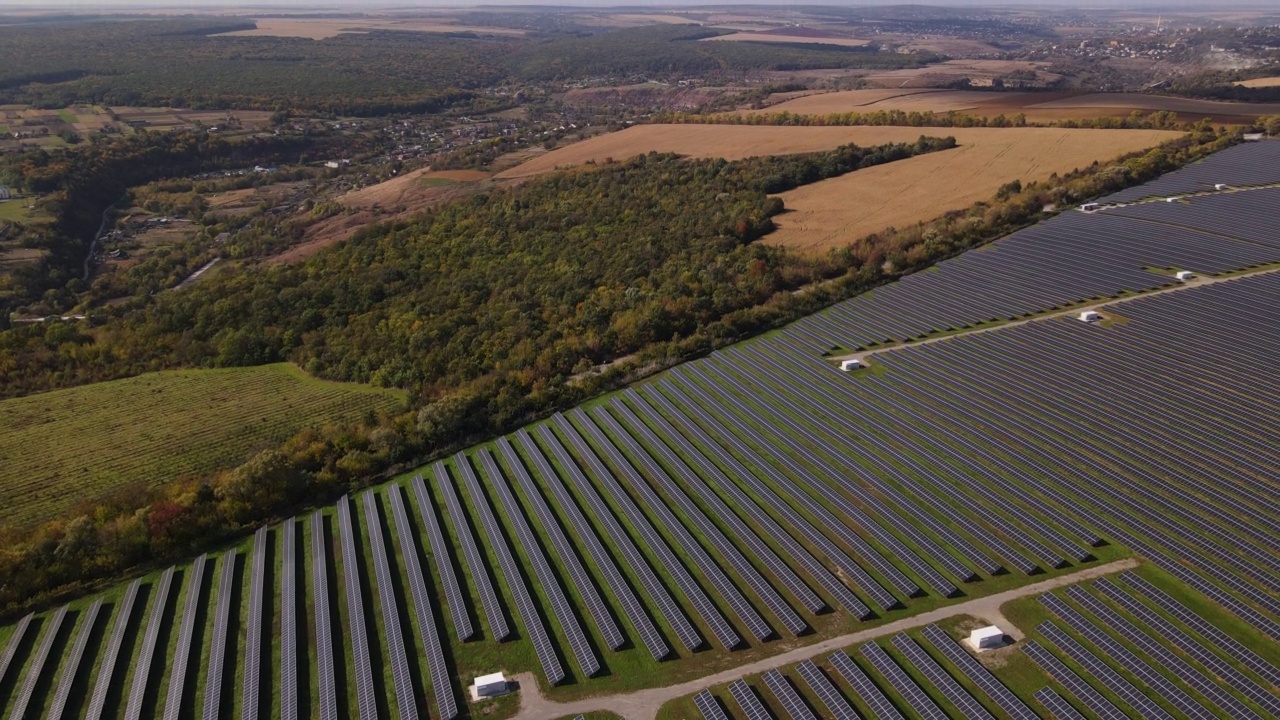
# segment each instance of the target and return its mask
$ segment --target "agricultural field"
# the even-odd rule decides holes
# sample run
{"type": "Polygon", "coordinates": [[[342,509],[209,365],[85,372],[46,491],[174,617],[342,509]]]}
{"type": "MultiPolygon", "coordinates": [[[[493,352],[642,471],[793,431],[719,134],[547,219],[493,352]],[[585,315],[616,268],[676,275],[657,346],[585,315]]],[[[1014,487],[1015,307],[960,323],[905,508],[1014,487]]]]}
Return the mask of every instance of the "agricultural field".
{"type": "MultiPolygon", "coordinates": [[[[1159,144],[1178,136],[1178,132],[1135,130],[1094,130],[1043,128],[960,128],[935,131],[939,134],[955,136],[960,146],[950,151],[912,158],[899,163],[863,170],[781,193],[788,212],[774,219],[778,228],[763,241],[807,252],[820,252],[849,244],[866,235],[892,227],[900,228],[929,220],[991,198],[1000,186],[1015,179],[1024,183],[1037,181],[1159,144]]],[[[904,141],[912,133],[901,133],[904,141]]]]}
{"type": "Polygon", "coordinates": [[[1029,71],[1035,73],[1036,82],[1046,84],[1059,80],[1062,76],[1042,70],[1046,63],[1038,62],[982,59],[957,59],[935,64],[922,68],[915,68],[866,73],[863,77],[867,82],[886,88],[941,87],[966,77],[974,87],[992,86],[993,80],[1017,71],[1029,71]]]}
{"type": "Polygon", "coordinates": [[[774,219],[779,229],[767,236],[765,241],[813,253],[844,246],[870,233],[925,221],[991,198],[1000,186],[1013,180],[1036,181],[1159,144],[1179,135],[1169,131],[1034,128],[793,127],[692,125],[643,125],[580,142],[532,159],[496,176],[501,179],[521,178],[589,162],[602,163],[652,151],[671,152],[698,158],[721,157],[732,160],[751,155],[809,152],[851,143],[867,146],[893,142],[912,142],[922,134],[957,137],[958,148],[863,170],[782,193],[788,211],[774,219]]]}
{"type": "Polygon", "coordinates": [[[539,694],[535,718],[605,710],[635,718],[691,717],[764,704],[801,719],[827,701],[870,711],[873,701],[931,716],[1060,717],[1115,705],[1149,716],[1264,718],[1280,708],[1280,555],[1274,482],[1280,421],[1271,392],[1280,333],[1268,310],[1280,304],[1280,243],[1274,238],[1280,143],[1242,144],[1085,212],[1072,211],[780,329],[679,366],[645,382],[454,455],[169,572],[142,577],[146,600],[130,602],[128,586],[36,615],[0,630],[14,660],[0,670],[0,712],[43,716],[77,681],[93,691],[71,695],[71,705],[142,718],[199,706],[210,716],[310,716],[509,717],[539,694]],[[980,620],[1001,625],[1016,644],[979,660],[955,641],[980,620]],[[464,689],[476,675],[499,670],[517,675],[520,695],[471,704],[464,689]],[[1091,323],[1045,312],[1085,301],[1123,322],[1091,323]],[[841,372],[825,352],[861,348],[865,368],[841,372]],[[1191,269],[1199,276],[1180,283],[1147,267],[1191,269]],[[713,705],[680,699],[710,685],[713,705]],[[1175,203],[1157,196],[1177,187],[1175,203]]]}
{"type": "Polygon", "coordinates": [[[1259,88],[1280,87],[1280,77],[1266,77],[1264,78],[1257,78],[1236,82],[1235,84],[1240,86],[1254,88],[1259,88]]]}
{"type": "Polygon", "coordinates": [[[739,32],[726,35],[721,35],[704,39],[703,42],[723,41],[728,42],[752,42],[798,44],[830,45],[844,47],[862,47],[868,45],[870,41],[862,39],[823,34],[806,35],[802,34],[788,34],[781,32],[739,32]]]}
{"type": "Polygon", "coordinates": [[[304,427],[359,418],[369,410],[397,408],[404,400],[398,393],[312,379],[293,366],[281,364],[248,368],[162,372],[0,401],[0,425],[6,429],[0,442],[0,501],[7,510],[5,522],[37,522],[146,477],[148,483],[207,473],[243,462],[256,448],[281,442],[304,427]]]}
{"type": "Polygon", "coordinates": [[[843,91],[807,96],[771,106],[765,112],[789,112],[797,114],[824,114],[886,110],[947,112],[954,111],[985,116],[1024,114],[1029,122],[1047,122],[1108,116],[1126,116],[1133,112],[1173,111],[1183,120],[1194,120],[1207,117],[1219,122],[1248,122],[1260,116],[1280,113],[1280,103],[1239,103],[1127,93],[999,92],[968,90],[905,89],[895,92],[891,88],[843,91]]]}

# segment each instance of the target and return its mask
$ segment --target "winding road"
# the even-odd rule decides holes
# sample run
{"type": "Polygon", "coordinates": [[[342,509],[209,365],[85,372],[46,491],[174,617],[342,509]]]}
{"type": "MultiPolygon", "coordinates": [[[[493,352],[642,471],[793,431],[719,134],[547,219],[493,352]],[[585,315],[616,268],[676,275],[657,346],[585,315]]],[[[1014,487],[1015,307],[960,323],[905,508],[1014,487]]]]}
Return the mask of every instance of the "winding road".
{"type": "Polygon", "coordinates": [[[652,720],[663,705],[672,700],[743,677],[782,667],[860,643],[961,615],[973,616],[999,626],[1018,641],[1023,637],[1022,632],[1002,616],[1000,609],[1005,603],[1087,580],[1132,569],[1138,565],[1138,560],[1130,558],[1083,569],[1003,592],[950,605],[856,632],[828,639],[768,658],[676,685],[622,694],[605,695],[563,703],[555,702],[543,696],[533,673],[523,673],[513,677],[520,687],[521,703],[515,720],[551,720],[596,711],[609,711],[629,720],[652,720]]]}

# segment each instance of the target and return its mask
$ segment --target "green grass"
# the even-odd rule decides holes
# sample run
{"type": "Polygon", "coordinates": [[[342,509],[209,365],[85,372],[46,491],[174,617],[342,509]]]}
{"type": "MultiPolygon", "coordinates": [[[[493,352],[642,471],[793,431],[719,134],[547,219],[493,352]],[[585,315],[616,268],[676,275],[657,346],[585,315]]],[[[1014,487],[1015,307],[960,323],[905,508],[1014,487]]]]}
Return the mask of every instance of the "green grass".
{"type": "Polygon", "coordinates": [[[23,198],[0,201],[0,221],[27,222],[31,220],[36,212],[30,209],[31,200],[23,198]]]}
{"type": "Polygon", "coordinates": [[[305,427],[327,422],[357,419],[368,410],[397,408],[404,402],[402,393],[314,379],[292,365],[279,364],[248,368],[162,372],[0,401],[0,458],[0,506],[6,507],[5,522],[36,522],[66,511],[74,504],[134,483],[154,484],[189,475],[202,475],[237,464],[258,448],[281,442],[305,427]]]}
{"type": "Polygon", "coordinates": [[[440,177],[424,177],[418,179],[417,183],[420,187],[427,188],[445,187],[458,184],[459,181],[448,178],[440,177]]]}
{"type": "Polygon", "coordinates": [[[78,116],[68,108],[63,108],[58,110],[58,115],[62,121],[68,124],[73,124],[79,121],[78,116]]]}

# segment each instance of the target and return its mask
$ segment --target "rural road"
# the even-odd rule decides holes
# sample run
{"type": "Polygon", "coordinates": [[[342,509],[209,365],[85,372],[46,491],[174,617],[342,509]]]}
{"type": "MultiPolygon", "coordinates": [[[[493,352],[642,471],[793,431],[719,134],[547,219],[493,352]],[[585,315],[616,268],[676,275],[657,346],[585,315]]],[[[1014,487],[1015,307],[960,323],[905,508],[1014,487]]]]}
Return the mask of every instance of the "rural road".
{"type": "Polygon", "coordinates": [[[622,694],[606,695],[562,703],[552,701],[542,695],[534,675],[526,672],[513,677],[520,686],[520,708],[515,720],[550,720],[595,711],[609,711],[629,720],[652,720],[663,705],[669,701],[745,676],[792,664],[838,650],[854,644],[934,623],[959,615],[970,615],[1001,626],[1010,635],[1020,641],[1023,632],[1012,626],[1000,613],[1001,606],[1010,601],[1038,594],[1086,580],[1135,568],[1139,563],[1129,558],[1053,577],[1040,582],[899,619],[883,625],[829,639],[755,662],[677,685],[622,694]]]}
{"type": "Polygon", "coordinates": [[[1037,315],[1032,317],[965,331],[838,356],[834,356],[826,359],[837,363],[849,359],[856,359],[865,364],[867,358],[879,354],[898,351],[972,335],[999,331],[1025,324],[1044,321],[1070,315],[1077,315],[1088,310],[1103,311],[1105,308],[1169,293],[1180,292],[1195,288],[1278,272],[1280,267],[1273,267],[1264,269],[1219,277],[1197,276],[1193,279],[1170,287],[1109,299],[1093,304],[1037,315]]]}

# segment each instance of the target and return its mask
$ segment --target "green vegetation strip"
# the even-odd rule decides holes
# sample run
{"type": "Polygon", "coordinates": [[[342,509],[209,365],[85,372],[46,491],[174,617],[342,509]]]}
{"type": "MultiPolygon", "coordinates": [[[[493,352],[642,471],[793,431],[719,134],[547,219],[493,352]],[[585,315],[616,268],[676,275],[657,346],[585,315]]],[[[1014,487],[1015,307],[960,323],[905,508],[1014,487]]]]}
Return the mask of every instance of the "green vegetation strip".
{"type": "Polygon", "coordinates": [[[357,419],[369,411],[397,409],[403,402],[402,393],[314,379],[289,364],[276,364],[251,368],[162,372],[0,402],[0,425],[6,429],[0,439],[0,504],[6,508],[7,521],[39,521],[112,489],[208,473],[237,464],[264,443],[280,443],[305,427],[357,419]]]}

